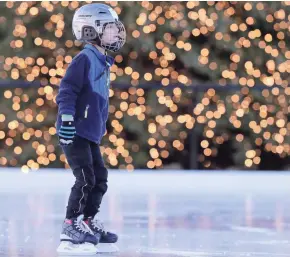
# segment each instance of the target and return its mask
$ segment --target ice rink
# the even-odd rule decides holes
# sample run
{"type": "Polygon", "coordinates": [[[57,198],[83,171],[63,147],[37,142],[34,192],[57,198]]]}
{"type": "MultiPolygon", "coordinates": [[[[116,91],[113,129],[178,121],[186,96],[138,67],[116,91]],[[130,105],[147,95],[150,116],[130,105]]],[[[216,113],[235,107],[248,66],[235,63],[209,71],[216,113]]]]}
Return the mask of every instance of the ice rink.
{"type": "MultiPolygon", "coordinates": [[[[118,233],[120,239],[118,245],[121,251],[119,257],[167,257],[192,256],[209,257],[222,256],[233,257],[248,256],[275,257],[290,256],[290,173],[282,173],[214,172],[150,171],[136,171],[132,173],[111,171],[109,177],[109,190],[103,202],[100,216],[108,228],[118,233]]],[[[59,234],[64,215],[67,197],[74,180],[69,171],[45,170],[24,174],[17,170],[9,170],[1,169],[0,174],[0,256],[47,257],[57,257],[56,248],[59,242],[59,234]]]]}

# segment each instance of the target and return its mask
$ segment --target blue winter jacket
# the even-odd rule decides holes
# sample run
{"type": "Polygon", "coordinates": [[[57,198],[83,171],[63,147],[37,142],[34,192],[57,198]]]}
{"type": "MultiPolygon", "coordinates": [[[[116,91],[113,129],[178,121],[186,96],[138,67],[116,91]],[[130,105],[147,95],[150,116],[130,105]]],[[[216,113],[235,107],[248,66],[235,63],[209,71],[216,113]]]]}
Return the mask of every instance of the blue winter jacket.
{"type": "Polygon", "coordinates": [[[97,50],[94,46],[87,44],[81,52],[74,58],[69,66],[63,79],[62,79],[56,101],[58,105],[57,132],[61,125],[61,115],[66,114],[73,115],[75,122],[76,134],[80,136],[99,144],[106,130],[106,123],[108,116],[108,109],[110,74],[109,70],[114,60],[112,57],[104,55],[97,50]]]}

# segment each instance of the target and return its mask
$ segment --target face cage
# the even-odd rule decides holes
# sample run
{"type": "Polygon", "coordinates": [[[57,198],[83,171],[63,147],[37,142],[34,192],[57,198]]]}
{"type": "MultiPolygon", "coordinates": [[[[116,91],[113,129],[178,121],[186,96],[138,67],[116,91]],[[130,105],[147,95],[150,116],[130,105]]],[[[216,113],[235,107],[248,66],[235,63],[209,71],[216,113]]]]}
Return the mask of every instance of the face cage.
{"type": "Polygon", "coordinates": [[[100,21],[96,21],[96,25],[97,29],[96,29],[98,37],[100,41],[100,46],[109,51],[116,52],[121,49],[124,44],[125,44],[126,38],[126,31],[124,26],[122,22],[119,21],[111,22],[104,23],[102,26],[99,22],[100,21]],[[100,31],[100,33],[97,32],[100,31]]]}

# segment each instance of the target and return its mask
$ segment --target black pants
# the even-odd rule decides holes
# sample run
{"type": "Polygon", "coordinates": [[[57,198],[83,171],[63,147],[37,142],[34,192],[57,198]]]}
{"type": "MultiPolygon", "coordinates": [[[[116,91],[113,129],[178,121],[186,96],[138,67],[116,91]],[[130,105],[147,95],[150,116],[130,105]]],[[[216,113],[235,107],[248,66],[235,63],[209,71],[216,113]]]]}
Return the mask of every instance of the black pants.
{"type": "Polygon", "coordinates": [[[104,165],[100,150],[99,145],[81,137],[77,136],[76,137],[73,144],[66,146],[61,146],[76,179],[73,187],[72,188],[67,207],[66,218],[69,219],[76,217],[82,214],[86,217],[94,216],[99,210],[103,195],[107,192],[107,184],[108,172],[104,165]]]}

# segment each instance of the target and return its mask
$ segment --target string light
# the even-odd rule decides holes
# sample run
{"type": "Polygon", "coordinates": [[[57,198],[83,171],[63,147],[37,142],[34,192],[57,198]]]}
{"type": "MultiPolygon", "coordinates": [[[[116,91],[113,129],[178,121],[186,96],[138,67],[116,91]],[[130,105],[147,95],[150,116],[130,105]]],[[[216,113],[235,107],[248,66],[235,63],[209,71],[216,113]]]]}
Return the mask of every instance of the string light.
{"type": "MultiPolygon", "coordinates": [[[[233,141],[240,143],[248,141],[248,136],[240,130],[249,129],[256,139],[251,141],[251,148],[239,144],[244,154],[243,166],[250,168],[261,163],[261,156],[255,147],[261,147],[282,157],[289,156],[289,135],[290,125],[288,121],[290,91],[288,82],[290,51],[286,43],[289,17],[285,11],[287,3],[283,2],[270,12],[267,3],[236,2],[231,5],[227,2],[206,2],[162,3],[144,1],[140,2],[108,2],[123,19],[126,15],[126,10],[132,6],[140,9],[134,23],[125,24],[128,29],[128,46],[138,46],[133,48],[129,47],[115,56],[115,63],[111,68],[110,78],[112,82],[120,82],[132,85],[129,89],[110,89],[109,123],[102,152],[107,163],[113,167],[122,167],[132,172],[135,167],[160,168],[175,154],[186,149],[186,139],[196,127],[201,127],[200,155],[199,160],[207,169],[214,165],[213,157],[218,155],[219,146],[227,142],[230,129],[237,132],[232,137],[233,141]],[[187,86],[191,85],[196,78],[192,75],[192,63],[195,59],[194,71],[200,70],[210,80],[221,85],[234,84],[240,85],[240,90],[225,92],[209,89],[200,97],[194,95],[187,86]],[[201,45],[196,43],[199,39],[204,40],[214,38],[219,49],[227,48],[230,54],[217,58],[215,50],[208,45],[201,45]],[[251,14],[255,10],[262,10],[260,19],[274,27],[272,32],[263,33],[257,25],[259,21],[251,14]],[[255,91],[263,100],[263,104],[256,103],[252,92],[260,83],[269,88],[261,92],[255,91]],[[142,89],[137,86],[153,81],[163,86],[162,89],[142,89]],[[222,21],[222,17],[227,17],[232,22],[223,25],[223,31],[218,30],[222,21]],[[240,19],[236,10],[244,10],[248,17],[240,19]],[[178,82],[185,87],[176,87],[172,90],[167,87],[178,82]],[[268,56],[265,63],[258,57],[262,55],[268,56]],[[192,97],[196,97],[196,103],[192,104],[192,97]],[[151,43],[150,48],[146,43],[148,38],[151,43]],[[223,126],[224,122],[228,124],[226,131],[223,126]],[[149,63],[144,65],[142,59],[149,63]]],[[[56,106],[55,99],[60,82],[73,58],[81,47],[81,42],[72,40],[71,34],[66,33],[74,11],[85,3],[74,1],[49,2],[43,1],[36,4],[28,2],[13,2],[7,1],[5,10],[12,13],[15,17],[11,32],[10,56],[0,56],[0,63],[4,65],[0,75],[0,79],[25,80],[29,82],[40,81],[42,86],[38,89],[4,89],[1,93],[10,110],[0,109],[0,137],[13,153],[0,158],[0,165],[20,165],[23,172],[56,163],[68,167],[66,159],[57,146],[56,130],[53,123],[56,116],[56,106]],[[44,33],[31,29],[28,23],[33,22],[40,14],[47,17],[46,22],[43,26],[44,33]],[[33,48],[34,52],[33,56],[20,57],[22,52],[26,53],[28,47],[33,48]],[[18,160],[15,156],[23,155],[29,152],[28,160],[18,160]],[[31,47],[25,38],[33,38],[31,47]]],[[[0,23],[8,27],[6,17],[0,17],[0,23]]]]}

